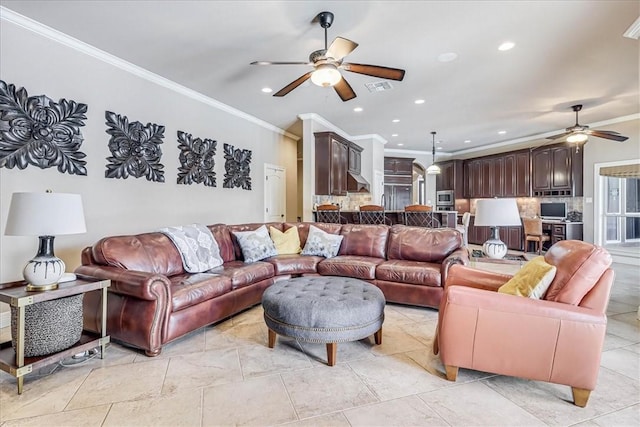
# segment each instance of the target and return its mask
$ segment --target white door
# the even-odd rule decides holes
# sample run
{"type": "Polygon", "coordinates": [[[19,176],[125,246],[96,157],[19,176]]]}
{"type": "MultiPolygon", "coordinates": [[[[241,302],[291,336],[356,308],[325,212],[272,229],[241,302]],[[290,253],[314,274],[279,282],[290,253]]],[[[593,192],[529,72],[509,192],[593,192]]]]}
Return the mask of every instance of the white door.
{"type": "Polygon", "coordinates": [[[265,209],[264,218],[265,222],[284,222],[286,217],[286,198],[285,169],[279,166],[269,164],[265,164],[265,209]]]}

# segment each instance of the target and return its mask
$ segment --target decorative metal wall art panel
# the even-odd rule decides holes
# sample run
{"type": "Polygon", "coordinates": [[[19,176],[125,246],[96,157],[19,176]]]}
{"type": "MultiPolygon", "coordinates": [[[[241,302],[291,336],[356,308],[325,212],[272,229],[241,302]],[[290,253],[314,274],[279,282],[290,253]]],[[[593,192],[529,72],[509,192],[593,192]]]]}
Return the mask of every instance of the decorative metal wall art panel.
{"type": "Polygon", "coordinates": [[[231,145],[224,143],[225,172],[223,187],[228,188],[240,187],[246,190],[251,190],[250,166],[252,153],[251,150],[246,150],[236,149],[231,145]]]}
{"type": "Polygon", "coordinates": [[[14,85],[0,80],[0,167],[24,169],[30,164],[43,169],[56,166],[59,172],[87,176],[86,161],[80,160],[87,156],[79,150],[84,139],[79,128],[85,125],[87,105],[64,99],[60,99],[57,103],[44,95],[29,97],[25,88],[16,89],[14,85]]]}
{"type": "Polygon", "coordinates": [[[185,184],[202,183],[206,186],[216,187],[216,174],[214,171],[215,162],[214,157],[216,153],[217,142],[210,139],[193,138],[192,135],[181,131],[177,131],[180,153],[179,158],[180,164],[177,182],[179,184],[185,184]]]}
{"type": "Polygon", "coordinates": [[[127,117],[106,110],[105,115],[107,128],[106,132],[111,136],[108,146],[113,157],[108,157],[105,174],[105,178],[121,178],[126,179],[129,175],[138,178],[145,176],[149,181],[164,182],[164,167],[160,162],[162,154],[160,146],[163,142],[165,126],[149,123],[145,125],[137,121],[130,123],[127,117]]]}

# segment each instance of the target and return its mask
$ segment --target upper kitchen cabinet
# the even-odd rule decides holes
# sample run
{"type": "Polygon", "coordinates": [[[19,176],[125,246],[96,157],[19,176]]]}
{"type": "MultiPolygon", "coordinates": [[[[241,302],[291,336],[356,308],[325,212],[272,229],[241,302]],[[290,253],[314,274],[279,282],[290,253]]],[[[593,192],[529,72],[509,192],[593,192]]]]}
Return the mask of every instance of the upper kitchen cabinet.
{"type": "Polygon", "coordinates": [[[522,150],[502,154],[464,160],[464,198],[517,197],[530,197],[531,193],[530,186],[530,158],[528,150],[522,150]]]}
{"type": "Polygon", "coordinates": [[[414,158],[385,157],[384,160],[384,175],[413,175],[413,164],[414,158]]]}
{"type": "Polygon", "coordinates": [[[583,196],[583,151],[574,146],[567,144],[556,144],[558,145],[547,146],[535,149],[531,151],[532,172],[532,194],[537,197],[544,196],[560,196],[564,197],[571,196],[583,196]]]}
{"type": "Polygon", "coordinates": [[[369,192],[369,184],[361,175],[361,158],[362,148],[350,141],[332,132],[316,132],[315,137],[315,161],[316,195],[330,195],[343,196],[350,192],[369,192]]]}
{"type": "Polygon", "coordinates": [[[437,163],[441,170],[440,174],[436,175],[436,191],[454,191],[454,196],[456,199],[460,199],[464,198],[464,188],[465,184],[463,179],[464,173],[462,160],[453,160],[451,161],[441,162],[437,163]]]}

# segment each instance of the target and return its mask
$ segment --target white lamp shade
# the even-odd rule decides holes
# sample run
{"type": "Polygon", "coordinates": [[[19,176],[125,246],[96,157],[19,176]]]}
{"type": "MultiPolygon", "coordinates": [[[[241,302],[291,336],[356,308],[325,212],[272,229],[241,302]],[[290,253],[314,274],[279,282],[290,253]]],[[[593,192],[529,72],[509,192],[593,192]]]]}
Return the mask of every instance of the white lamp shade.
{"type": "Polygon", "coordinates": [[[441,169],[435,164],[433,164],[427,168],[426,171],[427,174],[430,175],[440,174],[441,173],[441,169]]]}
{"type": "Polygon", "coordinates": [[[13,193],[10,205],[5,231],[5,235],[20,236],[51,236],[82,233],[86,232],[86,228],[81,197],[79,194],[57,193],[13,193]]]}
{"type": "Polygon", "coordinates": [[[476,211],[474,225],[479,226],[517,226],[521,225],[521,220],[517,204],[515,199],[502,198],[502,199],[494,198],[496,199],[481,199],[476,202],[476,211]]]}

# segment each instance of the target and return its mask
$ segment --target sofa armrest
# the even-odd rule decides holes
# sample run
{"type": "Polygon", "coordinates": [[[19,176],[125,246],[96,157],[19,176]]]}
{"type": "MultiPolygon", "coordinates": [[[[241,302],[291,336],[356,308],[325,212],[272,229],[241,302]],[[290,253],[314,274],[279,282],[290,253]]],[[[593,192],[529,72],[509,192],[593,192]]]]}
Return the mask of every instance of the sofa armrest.
{"type": "Polygon", "coordinates": [[[452,252],[448,256],[444,258],[441,264],[441,283],[444,288],[450,268],[454,265],[469,265],[469,253],[467,249],[463,247],[461,247],[452,252]]]}
{"type": "Polygon", "coordinates": [[[506,283],[512,276],[510,275],[472,268],[465,265],[452,265],[446,277],[445,287],[456,286],[462,286],[492,291],[497,291],[499,287],[506,283]]]}
{"type": "Polygon", "coordinates": [[[108,291],[115,293],[151,301],[161,300],[165,306],[171,299],[171,293],[170,282],[166,276],[158,274],[139,271],[124,270],[120,268],[115,267],[92,265],[83,265],[76,268],[75,273],[98,278],[111,280],[111,285],[108,291]]]}

